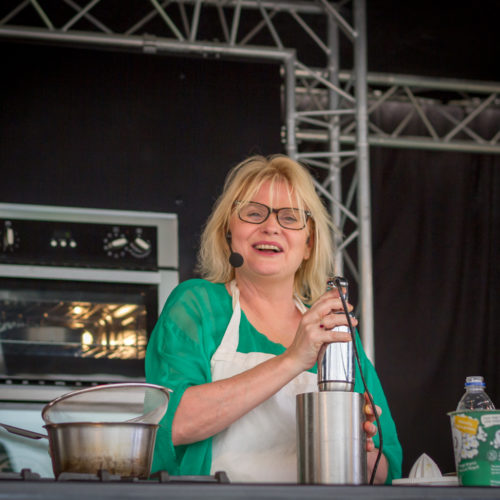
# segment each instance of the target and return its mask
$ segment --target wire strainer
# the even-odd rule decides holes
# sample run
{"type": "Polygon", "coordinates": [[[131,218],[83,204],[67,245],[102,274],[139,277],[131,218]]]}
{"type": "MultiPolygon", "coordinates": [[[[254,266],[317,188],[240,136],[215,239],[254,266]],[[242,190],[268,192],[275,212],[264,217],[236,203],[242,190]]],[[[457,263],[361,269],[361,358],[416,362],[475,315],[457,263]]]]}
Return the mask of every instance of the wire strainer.
{"type": "Polygon", "coordinates": [[[76,422],[111,422],[115,423],[132,422],[158,424],[166,412],[169,399],[170,389],[158,385],[136,382],[138,383],[117,383],[94,386],[65,394],[49,402],[42,410],[42,417],[46,424],[52,424],[76,422]]]}

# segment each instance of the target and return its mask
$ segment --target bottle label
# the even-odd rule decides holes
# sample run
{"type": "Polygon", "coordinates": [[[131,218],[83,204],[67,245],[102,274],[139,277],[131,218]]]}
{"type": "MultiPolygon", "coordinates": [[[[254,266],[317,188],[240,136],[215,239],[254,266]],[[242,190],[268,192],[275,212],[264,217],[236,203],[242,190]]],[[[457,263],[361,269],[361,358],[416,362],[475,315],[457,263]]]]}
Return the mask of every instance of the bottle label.
{"type": "Polygon", "coordinates": [[[479,423],[479,421],[473,418],[461,415],[454,416],[454,427],[463,433],[474,435],[476,434],[479,423]]]}
{"type": "Polygon", "coordinates": [[[461,485],[470,486],[500,486],[500,410],[456,410],[458,411],[449,413],[451,426],[457,475],[461,485]]]}
{"type": "Polygon", "coordinates": [[[485,427],[487,428],[493,426],[497,425],[496,426],[500,425],[500,415],[498,414],[489,414],[481,416],[481,424],[485,427]]]}

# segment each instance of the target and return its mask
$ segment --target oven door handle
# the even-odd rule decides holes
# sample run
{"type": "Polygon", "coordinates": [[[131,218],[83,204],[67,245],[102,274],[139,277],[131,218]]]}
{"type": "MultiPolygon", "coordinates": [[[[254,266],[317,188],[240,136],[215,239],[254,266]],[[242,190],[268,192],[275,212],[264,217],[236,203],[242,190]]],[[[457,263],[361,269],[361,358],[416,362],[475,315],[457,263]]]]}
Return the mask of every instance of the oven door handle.
{"type": "Polygon", "coordinates": [[[25,437],[27,437],[33,439],[41,439],[43,438],[48,439],[48,435],[41,434],[36,432],[23,429],[13,426],[2,423],[0,423],[0,426],[7,430],[8,432],[25,437]]]}

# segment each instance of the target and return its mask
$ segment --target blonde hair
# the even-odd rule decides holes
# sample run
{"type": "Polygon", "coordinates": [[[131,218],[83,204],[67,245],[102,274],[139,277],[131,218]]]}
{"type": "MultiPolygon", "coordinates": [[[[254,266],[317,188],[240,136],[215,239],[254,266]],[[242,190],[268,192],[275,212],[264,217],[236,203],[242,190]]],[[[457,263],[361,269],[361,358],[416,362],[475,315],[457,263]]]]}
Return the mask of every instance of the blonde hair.
{"type": "Polygon", "coordinates": [[[304,261],[296,272],[294,283],[295,292],[305,303],[312,303],[325,291],[327,278],[334,275],[333,225],[324,205],[316,192],[311,175],[304,166],[284,155],[274,155],[269,157],[253,156],[236,165],[227,175],[222,193],[216,202],[202,233],[197,268],[203,278],[213,282],[226,283],[234,278],[234,269],[229,263],[228,259],[230,252],[227,237],[230,218],[237,200],[251,200],[252,197],[267,180],[272,185],[281,181],[288,186],[290,196],[295,195],[300,208],[309,210],[311,214],[311,226],[312,250],[310,258],[304,261]]]}

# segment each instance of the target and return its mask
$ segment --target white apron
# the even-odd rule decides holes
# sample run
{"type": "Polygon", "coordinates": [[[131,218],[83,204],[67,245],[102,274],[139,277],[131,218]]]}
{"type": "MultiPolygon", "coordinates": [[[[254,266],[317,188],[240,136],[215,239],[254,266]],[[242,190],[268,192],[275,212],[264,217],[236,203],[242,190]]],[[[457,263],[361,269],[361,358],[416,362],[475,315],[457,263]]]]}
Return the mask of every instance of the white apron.
{"type": "MultiPolygon", "coordinates": [[[[303,372],[280,390],[273,396],[243,416],[223,431],[213,436],[211,474],[223,470],[232,482],[297,482],[296,441],[296,394],[317,391],[317,376],[309,372],[303,372]]],[[[275,356],[272,354],[255,352],[251,353],[236,352],[239,340],[239,329],[241,314],[238,289],[234,280],[230,283],[233,305],[233,313],[221,343],[211,359],[212,381],[225,379],[250,369],[275,356]]],[[[308,309],[296,298],[297,308],[303,313],[308,309]]]]}

